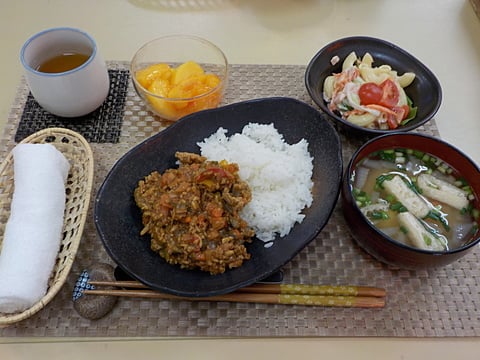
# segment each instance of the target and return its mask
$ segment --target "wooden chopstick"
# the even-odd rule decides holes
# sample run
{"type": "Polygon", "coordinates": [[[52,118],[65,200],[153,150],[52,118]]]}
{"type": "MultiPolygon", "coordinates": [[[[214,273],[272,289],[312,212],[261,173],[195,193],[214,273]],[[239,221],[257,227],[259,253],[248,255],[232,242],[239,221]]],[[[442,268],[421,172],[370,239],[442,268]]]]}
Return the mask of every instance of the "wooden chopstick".
{"type": "MultiPolygon", "coordinates": [[[[386,293],[385,289],[376,287],[356,286],[349,285],[345,286],[331,285],[315,285],[293,284],[268,284],[258,283],[238,289],[236,292],[249,293],[287,294],[294,295],[316,295],[339,296],[354,296],[377,297],[385,297],[386,293]]],[[[148,287],[142,283],[134,280],[132,281],[89,281],[89,284],[99,286],[113,286],[122,288],[141,289],[148,289],[148,287]]]]}
{"type": "Polygon", "coordinates": [[[286,294],[297,295],[316,295],[339,296],[354,296],[377,297],[385,297],[386,293],[385,289],[373,287],[359,286],[317,285],[293,284],[254,284],[237,290],[240,292],[257,293],[286,294]]]}
{"type": "Polygon", "coordinates": [[[144,289],[148,289],[148,287],[142,283],[138,281],[133,280],[125,281],[106,281],[90,280],[88,283],[92,285],[99,286],[112,286],[124,288],[133,288],[144,289]]]}
{"type": "Polygon", "coordinates": [[[89,295],[117,296],[126,297],[175,300],[200,301],[214,301],[235,302],[254,303],[277,304],[303,305],[314,306],[341,307],[381,308],[385,306],[385,298],[379,297],[351,296],[308,295],[303,295],[256,293],[247,293],[235,292],[227,294],[205,297],[182,297],[150,290],[137,289],[133,290],[105,290],[96,289],[92,290],[84,290],[83,293],[89,295]]]}
{"type": "Polygon", "coordinates": [[[84,290],[83,294],[110,296],[133,297],[156,299],[199,301],[215,301],[261,303],[274,304],[308,305],[313,306],[348,307],[377,308],[385,306],[385,299],[386,293],[384,289],[371,287],[353,286],[307,285],[259,284],[248,286],[231,293],[207,297],[182,297],[150,290],[142,283],[135,281],[90,281],[89,284],[97,286],[113,286],[125,289],[100,289],[84,290]]]}

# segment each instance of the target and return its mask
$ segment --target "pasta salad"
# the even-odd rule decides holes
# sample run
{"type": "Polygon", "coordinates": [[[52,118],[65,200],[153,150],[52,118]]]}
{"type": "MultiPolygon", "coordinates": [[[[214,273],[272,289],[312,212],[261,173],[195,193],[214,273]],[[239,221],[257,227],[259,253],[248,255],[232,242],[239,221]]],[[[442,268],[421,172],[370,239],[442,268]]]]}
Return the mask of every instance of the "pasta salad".
{"type": "Polygon", "coordinates": [[[407,72],[399,76],[395,70],[389,65],[373,66],[374,59],[368,52],[360,59],[355,52],[351,52],[344,60],[342,64],[342,71],[331,75],[326,78],[323,85],[323,96],[331,111],[339,114],[346,120],[358,126],[376,129],[395,129],[399,126],[404,125],[416,116],[416,109],[406,94],[404,88],[410,85],[415,80],[415,73],[407,72]]]}

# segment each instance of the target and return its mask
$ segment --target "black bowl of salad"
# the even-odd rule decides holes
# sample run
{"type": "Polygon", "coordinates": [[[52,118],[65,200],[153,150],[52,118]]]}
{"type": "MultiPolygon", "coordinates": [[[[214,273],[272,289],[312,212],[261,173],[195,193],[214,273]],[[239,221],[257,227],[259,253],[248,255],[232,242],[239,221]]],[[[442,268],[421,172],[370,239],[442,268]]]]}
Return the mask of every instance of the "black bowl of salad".
{"type": "Polygon", "coordinates": [[[389,133],[410,131],[424,124],[433,118],[441,105],[442,97],[441,85],[436,77],[423,63],[401,48],[387,41],[370,37],[356,36],[337,40],[323,47],[308,64],[305,75],[305,84],[310,97],[331,120],[352,132],[370,136],[376,136],[389,133]]]}

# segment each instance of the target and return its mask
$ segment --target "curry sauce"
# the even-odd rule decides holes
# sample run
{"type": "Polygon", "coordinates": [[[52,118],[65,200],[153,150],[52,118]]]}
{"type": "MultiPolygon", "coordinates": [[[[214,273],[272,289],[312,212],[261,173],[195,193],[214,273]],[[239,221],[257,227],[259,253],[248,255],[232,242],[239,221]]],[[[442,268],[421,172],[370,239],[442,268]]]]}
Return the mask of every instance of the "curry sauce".
{"type": "Polygon", "coordinates": [[[225,270],[241,266],[250,256],[244,244],[252,240],[254,232],[238,214],[251,199],[251,192],[248,184],[238,177],[238,164],[225,162],[209,161],[204,157],[193,153],[177,152],[176,156],[180,164],[178,168],[166,170],[163,174],[153,172],[140,182],[134,192],[134,198],[142,213],[142,220],[144,227],[141,234],[151,234],[151,249],[156,252],[169,263],[177,264],[186,269],[198,269],[215,274],[222,274],[225,270]]]}

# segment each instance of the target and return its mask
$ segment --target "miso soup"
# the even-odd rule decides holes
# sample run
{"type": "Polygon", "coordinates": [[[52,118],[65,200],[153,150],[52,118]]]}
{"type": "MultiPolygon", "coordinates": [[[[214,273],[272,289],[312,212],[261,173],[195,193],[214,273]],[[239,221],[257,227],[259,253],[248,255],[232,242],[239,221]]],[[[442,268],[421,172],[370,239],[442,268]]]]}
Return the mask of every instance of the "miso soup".
{"type": "Polygon", "coordinates": [[[471,241],[479,229],[480,210],[474,207],[475,195],[469,185],[453,167],[432,155],[410,149],[400,148],[378,151],[363,159],[356,165],[351,180],[353,195],[361,211],[368,220],[389,237],[404,244],[430,251],[444,251],[459,247],[471,241]]]}

